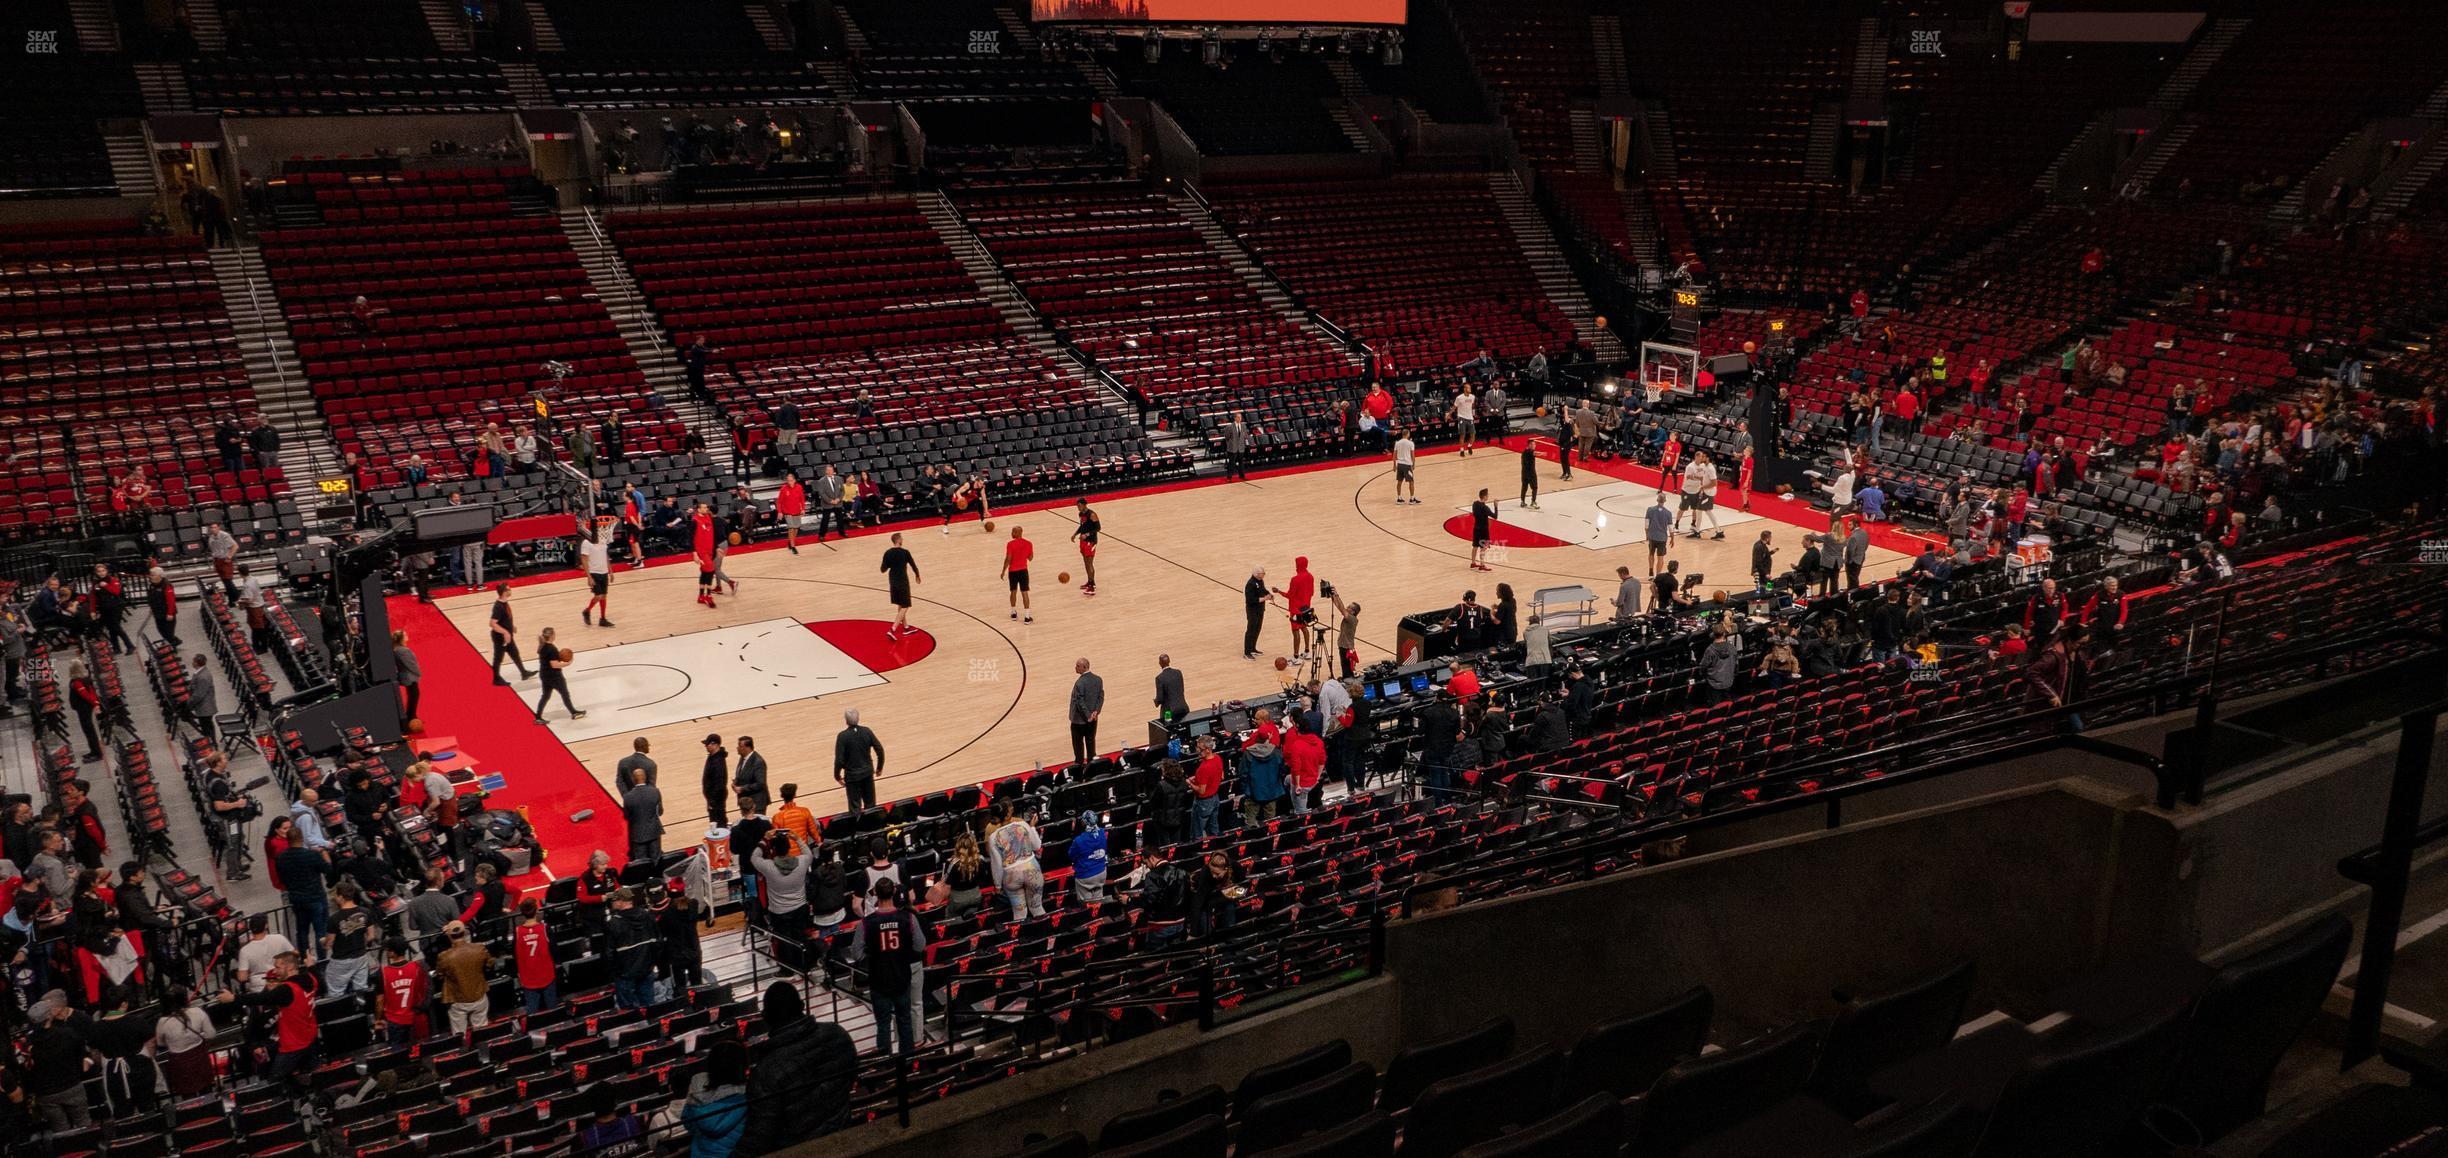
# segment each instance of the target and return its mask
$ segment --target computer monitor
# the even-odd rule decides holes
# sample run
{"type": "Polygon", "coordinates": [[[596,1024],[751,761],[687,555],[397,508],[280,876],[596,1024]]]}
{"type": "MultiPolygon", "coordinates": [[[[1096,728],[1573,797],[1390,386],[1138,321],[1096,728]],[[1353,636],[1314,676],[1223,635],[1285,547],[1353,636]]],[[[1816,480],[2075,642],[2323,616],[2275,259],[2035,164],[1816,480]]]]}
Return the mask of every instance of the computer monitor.
{"type": "Polygon", "coordinates": [[[1372,701],[1379,698],[1379,693],[1376,685],[1364,685],[1361,692],[1361,698],[1365,701],[1372,701]]]}
{"type": "Polygon", "coordinates": [[[1430,674],[1424,673],[1414,673],[1409,679],[1408,686],[1410,691],[1414,693],[1424,693],[1430,690],[1432,682],[1430,674]]]}
{"type": "Polygon", "coordinates": [[[1226,714],[1223,718],[1220,725],[1222,730],[1233,733],[1243,732],[1250,728],[1252,721],[1251,715],[1244,711],[1236,711],[1226,714]]]}
{"type": "Polygon", "coordinates": [[[1193,739],[1210,734],[1213,728],[1213,720],[1203,718],[1189,722],[1188,735],[1193,739]]]}
{"type": "Polygon", "coordinates": [[[1382,698],[1391,699],[1402,694],[1403,690],[1403,683],[1399,680],[1388,680],[1379,685],[1377,691],[1382,698]]]}

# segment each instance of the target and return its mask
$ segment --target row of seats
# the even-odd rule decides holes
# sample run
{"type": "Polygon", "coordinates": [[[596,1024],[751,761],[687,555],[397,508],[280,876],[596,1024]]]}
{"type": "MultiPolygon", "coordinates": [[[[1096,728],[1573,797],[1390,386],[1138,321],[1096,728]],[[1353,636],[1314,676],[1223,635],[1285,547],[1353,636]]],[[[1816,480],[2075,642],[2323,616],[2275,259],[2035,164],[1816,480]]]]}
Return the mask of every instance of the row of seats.
{"type": "Polygon", "coordinates": [[[1483,177],[1423,174],[1376,181],[1212,181],[1206,186],[1220,220],[1306,305],[1350,331],[1403,373],[1426,373],[1458,366],[1484,350],[1496,357],[1515,360],[1573,345],[1571,322],[1544,294],[1483,177]]]}
{"type": "Polygon", "coordinates": [[[1766,1154],[1803,1158],[2016,1158],[2109,1152],[2152,1111],[2187,1122],[2208,1142],[2224,1137],[2263,1112],[2277,1065],[2316,1016],[2353,937],[2349,921],[2331,915],[2220,969],[2197,961],[2119,961],[2067,982],[2048,999],[2068,1006],[2044,1025],[1994,1013],[1969,1030],[1979,978],[1975,961],[1956,961],[1894,988],[1841,999],[1830,1015],[1785,1025],[1709,1050],[1712,1037],[1735,1028],[1719,1021],[1716,995],[1704,985],[1587,1028],[1568,1048],[1519,1041],[1512,1021],[1502,1017],[1409,1045],[1389,1058],[1382,1075],[1339,1038],[1249,1071],[1230,1093],[1214,1083],[1108,1119],[1094,1143],[1074,1132],[1011,1153],[1010,1158],[1264,1155],[1268,1158],[1672,1158],[1766,1154]]]}
{"type": "Polygon", "coordinates": [[[215,450],[215,426],[225,420],[249,421],[258,413],[255,397],[208,253],[194,237],[141,237],[122,222],[80,221],[11,227],[0,236],[0,388],[16,401],[0,425],[9,453],[0,470],[0,493],[16,498],[0,508],[0,529],[72,521],[80,498],[88,515],[111,511],[111,488],[137,463],[152,473],[153,505],[173,509],[270,500],[288,490],[278,471],[260,472],[250,453],[239,473],[225,472],[215,450]]]}
{"type": "MultiPolygon", "coordinates": [[[[1580,0],[1476,0],[1448,5],[1471,62],[1495,97],[1521,155],[1537,163],[1567,163],[1574,158],[1570,110],[1576,102],[1585,103],[1598,97],[1598,64],[1592,45],[1592,5],[1580,0]]],[[[1635,23],[1638,36],[1648,35],[1646,15],[1635,23]]]]}
{"type": "Polygon", "coordinates": [[[436,479],[468,473],[475,436],[488,420],[509,429],[534,417],[533,396],[543,390],[555,418],[565,425],[592,424],[611,412],[623,415],[627,454],[669,453],[681,447],[683,427],[648,385],[556,221],[548,215],[519,215],[507,192],[527,175],[524,169],[349,173],[309,170],[276,182],[275,196],[309,196],[326,220],[344,223],[266,232],[262,239],[263,258],[334,438],[362,474],[421,455],[436,479]],[[564,361],[573,371],[556,383],[539,369],[546,360],[564,361]],[[353,302],[365,296],[371,317],[360,322],[353,302]]]}
{"type": "Polygon", "coordinates": [[[1265,303],[1163,196],[1127,188],[1093,188],[1043,195],[973,193],[960,199],[963,216],[1010,278],[1064,337],[1141,395],[1157,401],[1186,389],[1219,386],[1256,393],[1305,382],[1349,377],[1355,367],[1338,351],[1265,303]]]}
{"type": "MultiPolygon", "coordinates": [[[[2345,137],[2371,118],[2406,115],[2448,76],[2429,46],[2448,34],[2448,11],[2428,6],[2407,7],[2382,0],[2341,0],[2312,9],[2289,5],[2265,5],[2202,81],[2189,102],[2198,131],[2175,152],[2158,179],[2164,187],[2188,179],[2205,194],[2228,196],[2254,176],[2286,176],[2298,182],[2345,137]],[[2354,84],[2271,85],[2273,75],[2358,78],[2354,84]]],[[[2309,190],[2316,202],[2327,190],[2309,190]]]]}

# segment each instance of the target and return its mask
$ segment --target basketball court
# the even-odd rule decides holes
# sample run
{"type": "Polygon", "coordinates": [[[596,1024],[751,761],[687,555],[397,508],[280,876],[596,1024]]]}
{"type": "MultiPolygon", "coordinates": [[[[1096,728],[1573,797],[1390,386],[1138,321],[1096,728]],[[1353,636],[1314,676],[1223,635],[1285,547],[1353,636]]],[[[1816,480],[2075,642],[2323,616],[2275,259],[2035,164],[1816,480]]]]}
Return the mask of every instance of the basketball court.
{"type": "MultiPolygon", "coordinates": [[[[802,802],[822,815],[844,805],[831,776],[834,737],[854,707],[887,750],[879,797],[890,800],[1067,760],[1066,707],[1075,660],[1086,657],[1107,687],[1098,745],[1104,751],[1145,742],[1159,652],[1183,670],[1192,705],[1272,693],[1280,686],[1270,659],[1291,649],[1283,616],[1269,615],[1258,661],[1242,658],[1243,584],[1255,566],[1281,589],[1298,556],[1360,608],[1361,662],[1392,658],[1400,616],[1458,602],[1465,589],[1492,603],[1502,581],[1525,603],[1534,589],[1579,583],[1611,597],[1619,564],[1647,574],[1641,516],[1658,487],[1653,470],[1585,462],[1570,483],[1543,462],[1540,509],[1516,507],[1520,456],[1492,447],[1466,459],[1448,450],[1419,459],[1419,505],[1396,505],[1387,462],[1288,470],[1241,481],[1208,480],[1100,500],[1099,595],[1085,596],[1070,504],[997,511],[993,533],[967,518],[945,535],[931,522],[900,527],[920,570],[908,638],[886,639],[892,613],[879,563],[891,528],[786,551],[777,543],[734,554],[726,569],[742,586],[710,608],[697,604],[694,566],[685,559],[614,572],[611,629],[578,622],[589,595],[581,576],[540,577],[512,587],[521,644],[531,661],[535,634],[548,625],[576,655],[568,674],[583,720],[569,720],[556,698],[542,727],[532,724],[533,680],[493,689],[483,676],[489,594],[475,591],[399,612],[426,625],[413,642],[425,660],[427,732],[456,735],[476,751],[523,752],[525,766],[501,765],[507,803],[530,799],[541,831],[548,811],[593,807],[597,817],[552,844],[556,871],[575,871],[589,849],[562,846],[573,840],[620,848],[612,770],[642,735],[657,758],[670,844],[690,844],[703,832],[702,738],[752,736],[768,761],[770,784],[798,783],[802,802]],[[1453,521],[1481,486],[1498,500],[1502,547],[1493,574],[1468,569],[1467,517],[1453,521]],[[1033,624],[1011,618],[1001,560],[1014,525],[1035,543],[1033,624]],[[438,673],[434,651],[459,650],[438,673]]],[[[1749,548],[1759,526],[1794,526],[1786,551],[1827,520],[1802,504],[1758,495],[1744,516],[1729,485],[1718,508],[1726,539],[1675,537],[1670,555],[1714,589],[1747,585],[1749,548]]],[[[1882,531],[1864,578],[1890,576],[1908,562],[1908,540],[1882,531]]]]}

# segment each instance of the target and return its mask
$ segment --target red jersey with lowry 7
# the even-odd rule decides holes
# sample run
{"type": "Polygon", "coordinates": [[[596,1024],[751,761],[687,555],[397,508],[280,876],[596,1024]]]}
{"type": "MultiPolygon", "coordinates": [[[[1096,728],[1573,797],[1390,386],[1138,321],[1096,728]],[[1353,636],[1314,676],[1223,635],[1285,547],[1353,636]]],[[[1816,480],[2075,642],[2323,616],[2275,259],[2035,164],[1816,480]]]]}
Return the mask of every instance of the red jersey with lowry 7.
{"type": "Polygon", "coordinates": [[[1027,570],[1033,554],[1033,544],[1030,540],[1014,538],[1006,543],[1006,572],[1017,572],[1027,570]]]}
{"type": "Polygon", "coordinates": [[[516,925],[514,946],[519,985],[527,989],[542,989],[554,984],[557,979],[550,943],[549,927],[540,921],[516,925]]]}

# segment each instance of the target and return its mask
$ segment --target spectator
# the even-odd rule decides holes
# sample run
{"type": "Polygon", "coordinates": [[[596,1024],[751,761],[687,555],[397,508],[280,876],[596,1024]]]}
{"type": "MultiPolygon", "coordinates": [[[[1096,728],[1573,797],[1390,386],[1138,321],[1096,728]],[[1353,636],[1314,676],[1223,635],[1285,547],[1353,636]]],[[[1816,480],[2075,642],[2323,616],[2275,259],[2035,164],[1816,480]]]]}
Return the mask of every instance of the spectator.
{"type": "Polygon", "coordinates": [[[703,1067],[691,1077],[680,1119],[690,1139],[689,1158],[730,1158],[742,1144],[749,1115],[747,1104],[748,1053],[746,1045],[733,1037],[715,1041],[707,1050],[703,1067]]]}
{"type": "Polygon", "coordinates": [[[798,789],[796,783],[785,783],[780,790],[782,803],[772,818],[773,827],[789,833],[812,852],[819,842],[818,829],[814,814],[807,808],[796,803],[798,789]]]}
{"type": "Polygon", "coordinates": [[[767,834],[762,847],[751,851],[749,861],[757,874],[761,899],[773,928],[795,934],[804,930],[809,918],[807,888],[814,857],[795,855],[789,834],[776,832],[767,834]]]}
{"type": "Polygon", "coordinates": [[[364,893],[356,881],[343,879],[332,889],[338,907],[328,921],[329,929],[322,942],[326,965],[324,977],[329,995],[336,997],[371,990],[373,986],[374,960],[372,954],[374,936],[379,926],[380,917],[364,903],[364,893]]]}
{"type": "Polygon", "coordinates": [[[1714,637],[1703,653],[1700,661],[1709,702],[1718,703],[1732,698],[1741,660],[1741,641],[1731,624],[1721,620],[1714,629],[1714,637]]]}
{"type": "Polygon", "coordinates": [[[1228,931],[1237,921],[1239,902],[1247,893],[1240,881],[1237,867],[1229,854],[1220,850],[1208,854],[1200,871],[1194,873],[1191,884],[1193,933],[1201,938],[1228,931]]]}
{"type": "Polygon", "coordinates": [[[643,1120],[620,1105],[618,1089],[611,1082],[597,1082],[588,1088],[587,1095],[593,1118],[576,1131],[576,1154],[592,1158],[648,1158],[656,1152],[643,1120]]]}
{"type": "Polygon", "coordinates": [[[1305,725],[1302,714],[1294,713],[1290,719],[1291,727],[1284,740],[1284,761],[1287,774],[1287,795],[1290,811],[1295,815],[1307,814],[1311,807],[1311,798],[1323,778],[1327,757],[1326,743],[1317,732],[1305,725]]]}
{"type": "Polygon", "coordinates": [[[983,907],[985,890],[993,885],[993,879],[974,833],[964,830],[958,836],[938,886],[947,917],[958,919],[979,911],[983,907]]]}
{"type": "Polygon", "coordinates": [[[696,904],[688,897],[686,882],[676,877],[666,882],[665,888],[651,892],[650,912],[662,942],[663,960],[661,968],[676,990],[696,987],[704,983],[696,904]]]}
{"type": "Polygon", "coordinates": [[[1099,814],[1092,809],[1080,813],[1080,831],[1074,837],[1068,850],[1073,876],[1073,896],[1082,906],[1093,907],[1104,901],[1107,873],[1107,834],[1099,814]]]}
{"type": "Polygon", "coordinates": [[[385,940],[384,965],[379,976],[379,998],[387,1045],[401,1047],[424,1040],[429,1034],[427,1007],[430,997],[430,981],[423,963],[414,959],[408,941],[396,935],[385,940]]]}
{"type": "Polygon", "coordinates": [[[784,1150],[795,1144],[841,1128],[848,1119],[850,1091],[858,1071],[857,1050],[846,1032],[837,1025],[808,1017],[798,991],[790,981],[777,981],[766,990],[761,1007],[767,1035],[752,1063],[746,1086],[747,1120],[743,1135],[767,1152],[784,1150]]]}
{"type": "Polygon", "coordinates": [[[1239,764],[1244,798],[1241,811],[1249,824],[1255,825],[1280,814],[1288,791],[1286,781],[1286,763],[1282,748],[1265,733],[1259,732],[1240,748],[1239,764]]]}
{"type": "Polygon", "coordinates": [[[654,1004],[654,982],[661,956],[659,932],[650,914],[637,905],[638,895],[634,889],[625,886],[613,894],[608,918],[611,966],[617,1003],[623,1008],[642,1009],[654,1004]]]}
{"type": "Polygon", "coordinates": [[[1216,834],[1219,830],[1219,816],[1223,803],[1224,761],[1216,751],[1212,736],[1200,736],[1196,742],[1196,751],[1200,758],[1190,786],[1192,796],[1191,807],[1191,839],[1199,839],[1216,834]]]}
{"type": "Polygon", "coordinates": [[[442,980],[442,999],[447,1007],[450,1032],[464,1039],[473,1028],[490,1019],[489,984],[486,975],[491,955],[486,948],[470,939],[468,927],[463,921],[453,921],[442,930],[448,945],[440,955],[436,969],[442,980]]]}
{"type": "Polygon", "coordinates": [[[426,954],[429,958],[435,951],[432,940],[450,923],[458,919],[463,906],[445,890],[446,871],[439,866],[429,866],[426,871],[424,888],[405,905],[404,916],[409,932],[427,944],[426,954]]]}
{"type": "Polygon", "coordinates": [[[93,1063],[88,1042],[89,1018],[72,1007],[63,991],[56,989],[44,993],[28,1010],[28,1091],[33,1095],[36,1110],[49,1130],[60,1132],[84,1128],[93,1124],[84,1083],[93,1063]]]}
{"type": "Polygon", "coordinates": [[[202,1094],[212,1086],[215,1074],[210,1044],[216,1032],[207,1013],[195,1004],[193,992],[183,985],[171,985],[154,1028],[154,1051],[166,1089],[174,1099],[188,1099],[202,1094]]]}
{"type": "Polygon", "coordinates": [[[543,920],[540,903],[531,897],[520,902],[513,934],[514,959],[524,1012],[530,1016],[558,1006],[558,973],[553,954],[550,930],[543,920]]]}
{"type": "Polygon", "coordinates": [[[282,955],[296,953],[294,945],[283,935],[269,931],[269,917],[258,912],[248,918],[248,939],[240,948],[236,956],[236,970],[238,983],[244,992],[259,992],[264,988],[273,963],[282,955]]]}
{"type": "Polygon", "coordinates": [[[869,995],[875,1023],[877,1051],[906,1054],[915,1049],[921,1037],[921,1019],[911,997],[912,973],[924,960],[926,941],[923,929],[914,915],[898,907],[899,889],[897,881],[888,880],[877,883],[873,909],[861,921],[855,945],[856,954],[866,965],[869,995]],[[901,1033],[896,1049],[896,1026],[901,1033]]]}
{"type": "Polygon", "coordinates": [[[1168,759],[1160,762],[1146,805],[1148,843],[1159,846],[1179,842],[1189,833],[1194,805],[1193,791],[1179,762],[1168,759]]]}
{"type": "Polygon", "coordinates": [[[60,799],[62,812],[61,825],[67,832],[75,860],[86,869],[101,868],[110,848],[98,811],[91,799],[91,783],[80,778],[68,781],[61,789],[60,799]]]}
{"type": "Polygon", "coordinates": [[[1017,815],[1013,802],[1006,800],[996,804],[994,826],[987,836],[994,879],[1010,905],[1013,920],[1044,916],[1043,879],[1038,858],[1043,843],[1035,827],[1017,815]]]}
{"type": "Polygon", "coordinates": [[[276,957],[260,991],[239,995],[223,990],[218,1000],[272,1011],[273,1058],[265,1077],[275,1083],[295,1078],[302,1091],[313,1076],[320,1034],[314,1005],[320,989],[313,974],[303,971],[300,955],[291,951],[276,957]]]}

